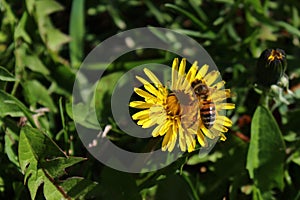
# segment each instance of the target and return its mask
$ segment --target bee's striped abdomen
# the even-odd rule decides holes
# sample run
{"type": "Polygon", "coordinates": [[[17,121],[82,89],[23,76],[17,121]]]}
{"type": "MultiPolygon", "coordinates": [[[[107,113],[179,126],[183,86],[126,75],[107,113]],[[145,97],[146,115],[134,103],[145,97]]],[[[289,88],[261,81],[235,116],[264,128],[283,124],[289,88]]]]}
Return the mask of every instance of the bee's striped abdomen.
{"type": "Polygon", "coordinates": [[[202,100],[202,108],[201,106],[200,111],[201,119],[204,125],[207,129],[210,129],[214,124],[216,116],[215,105],[212,101],[202,100]]]}

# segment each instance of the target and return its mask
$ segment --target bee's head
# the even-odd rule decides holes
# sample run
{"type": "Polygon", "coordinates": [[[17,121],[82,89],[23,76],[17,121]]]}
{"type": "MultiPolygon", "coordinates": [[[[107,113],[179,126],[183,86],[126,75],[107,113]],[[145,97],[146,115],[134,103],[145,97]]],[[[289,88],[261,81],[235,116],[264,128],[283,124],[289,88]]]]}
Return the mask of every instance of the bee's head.
{"type": "Polygon", "coordinates": [[[193,82],[192,83],[191,85],[194,90],[195,94],[200,96],[202,95],[206,95],[209,91],[208,87],[204,82],[200,80],[197,80],[193,82]]]}

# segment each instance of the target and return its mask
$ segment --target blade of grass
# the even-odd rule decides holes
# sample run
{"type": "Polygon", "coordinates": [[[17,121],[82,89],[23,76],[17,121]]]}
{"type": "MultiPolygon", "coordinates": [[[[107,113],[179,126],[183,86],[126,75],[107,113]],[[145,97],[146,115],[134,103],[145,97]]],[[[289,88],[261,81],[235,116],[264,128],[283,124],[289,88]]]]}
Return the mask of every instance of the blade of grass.
{"type": "Polygon", "coordinates": [[[276,25],[285,29],[290,33],[297,36],[298,37],[300,37],[300,31],[295,27],[290,24],[287,23],[283,21],[279,21],[275,23],[276,25]]]}
{"type": "Polygon", "coordinates": [[[162,12],[157,9],[153,4],[152,1],[146,0],[144,2],[151,12],[155,17],[159,23],[160,24],[164,24],[166,21],[162,12]]]}
{"type": "Polygon", "coordinates": [[[64,139],[67,144],[68,141],[68,137],[66,129],[67,129],[65,122],[65,120],[63,108],[62,101],[62,96],[59,100],[59,108],[61,119],[62,124],[63,128],[64,139]]]}
{"type": "Polygon", "coordinates": [[[85,28],[84,23],[85,19],[84,10],[84,5],[85,1],[83,0],[73,0],[72,4],[69,29],[70,31],[71,40],[69,44],[71,65],[74,68],[79,68],[80,65],[84,55],[84,40],[85,28]]]}
{"type": "Polygon", "coordinates": [[[206,22],[208,19],[207,15],[205,13],[201,8],[202,1],[201,3],[201,1],[193,0],[189,0],[189,2],[190,4],[197,13],[199,17],[201,20],[206,22]]]}
{"type": "Polygon", "coordinates": [[[206,25],[199,20],[198,19],[198,18],[194,16],[194,15],[187,11],[175,5],[167,3],[166,5],[165,3],[165,7],[172,9],[177,12],[178,12],[183,15],[190,19],[192,21],[198,26],[199,26],[200,29],[205,30],[207,28],[206,25]]]}
{"type": "Polygon", "coordinates": [[[122,30],[126,28],[127,26],[125,22],[123,21],[121,16],[120,15],[119,9],[114,5],[112,1],[108,1],[111,3],[107,6],[107,10],[111,16],[116,26],[122,30]]]}

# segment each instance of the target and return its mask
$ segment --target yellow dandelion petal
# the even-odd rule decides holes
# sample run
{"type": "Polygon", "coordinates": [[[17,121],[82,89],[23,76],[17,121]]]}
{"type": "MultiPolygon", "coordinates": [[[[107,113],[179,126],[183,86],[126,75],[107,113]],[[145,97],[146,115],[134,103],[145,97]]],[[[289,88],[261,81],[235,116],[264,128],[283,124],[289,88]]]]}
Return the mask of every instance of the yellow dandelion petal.
{"type": "Polygon", "coordinates": [[[229,89],[225,89],[223,90],[219,90],[214,92],[211,96],[211,98],[215,101],[213,102],[217,102],[225,100],[225,99],[230,97],[231,96],[230,91],[229,89]]]}
{"type": "Polygon", "coordinates": [[[216,104],[216,109],[219,110],[226,110],[235,109],[235,104],[231,103],[218,103],[220,104],[216,104]]]}
{"type": "Polygon", "coordinates": [[[196,79],[201,80],[203,79],[207,72],[209,67],[206,63],[205,65],[202,66],[198,72],[196,76],[196,79]]]}
{"type": "Polygon", "coordinates": [[[215,70],[214,70],[210,72],[204,77],[204,79],[205,81],[208,86],[211,86],[219,77],[220,79],[220,72],[215,70]]]}
{"type": "Polygon", "coordinates": [[[148,81],[143,78],[139,76],[136,76],[136,80],[137,78],[142,84],[146,85],[150,84],[148,81]]]}
{"type": "Polygon", "coordinates": [[[149,92],[156,96],[159,95],[159,91],[154,86],[144,79],[140,77],[137,76],[136,78],[141,82],[143,83],[145,89],[149,92]]]}
{"type": "MultiPolygon", "coordinates": [[[[146,80],[141,77],[137,76],[136,77],[142,84],[143,82],[144,87],[146,90],[159,98],[162,97],[158,95],[161,95],[161,91],[160,91],[156,88],[150,83],[146,80]]],[[[162,88],[160,86],[160,85],[158,87],[162,88]]]]}
{"type": "Polygon", "coordinates": [[[164,111],[164,107],[163,109],[162,105],[153,105],[153,106],[149,108],[151,112],[151,114],[154,113],[152,114],[160,113],[164,111]]]}
{"type": "Polygon", "coordinates": [[[183,58],[180,63],[179,70],[177,76],[177,81],[175,85],[175,89],[173,90],[180,90],[180,88],[184,88],[182,86],[185,79],[185,74],[186,60],[187,59],[183,58]]]}
{"type": "Polygon", "coordinates": [[[139,88],[134,88],[135,93],[136,93],[140,96],[146,99],[156,99],[156,97],[145,91],[139,88]]]}
{"type": "Polygon", "coordinates": [[[192,91],[191,88],[190,84],[187,79],[184,79],[180,87],[181,89],[182,90],[187,93],[190,91],[192,91]]]}
{"type": "Polygon", "coordinates": [[[168,146],[168,150],[169,152],[173,151],[174,148],[176,143],[177,137],[177,131],[174,132],[174,131],[170,129],[171,131],[170,135],[171,134],[170,140],[168,146]]]}
{"type": "Polygon", "coordinates": [[[192,65],[186,76],[186,78],[189,82],[190,84],[195,78],[196,74],[198,70],[198,63],[196,60],[192,65]]]}
{"type": "Polygon", "coordinates": [[[158,124],[160,125],[156,126],[152,132],[152,136],[155,137],[159,136],[161,131],[161,128],[165,125],[163,124],[158,124]]]}
{"type": "Polygon", "coordinates": [[[228,130],[228,128],[227,128],[221,124],[215,123],[213,127],[215,129],[222,132],[227,132],[228,130]]]}
{"type": "Polygon", "coordinates": [[[223,124],[224,126],[231,127],[232,126],[232,122],[228,117],[224,116],[217,116],[216,121],[216,123],[223,124]]]}
{"type": "Polygon", "coordinates": [[[186,139],[186,144],[188,148],[188,152],[192,152],[190,151],[195,148],[194,143],[194,139],[195,141],[194,137],[189,133],[187,132],[185,133],[186,139]]]}
{"type": "Polygon", "coordinates": [[[223,81],[218,82],[211,87],[214,88],[218,90],[222,88],[222,86],[223,88],[226,82],[222,80],[223,81]]]}
{"type": "Polygon", "coordinates": [[[160,81],[149,69],[145,68],[144,67],[144,71],[145,73],[148,77],[154,84],[158,86],[158,85],[162,85],[160,81]]]}
{"type": "Polygon", "coordinates": [[[133,119],[135,120],[148,118],[149,116],[150,111],[147,109],[148,110],[143,110],[138,112],[133,115],[132,116],[133,119]]]}
{"type": "Polygon", "coordinates": [[[181,90],[184,79],[184,77],[180,75],[178,75],[177,80],[177,84],[175,86],[175,91],[177,91],[181,90]]]}
{"type": "Polygon", "coordinates": [[[178,65],[179,61],[178,58],[176,58],[173,60],[172,69],[172,79],[171,90],[175,90],[176,84],[177,84],[178,70],[178,65]]]}
{"type": "Polygon", "coordinates": [[[154,137],[161,136],[165,134],[166,126],[165,128],[165,123],[160,123],[159,125],[158,123],[158,127],[157,125],[152,132],[152,136],[154,137]]]}
{"type": "Polygon", "coordinates": [[[162,151],[166,151],[170,144],[169,143],[171,138],[172,132],[172,127],[169,126],[167,131],[165,135],[164,134],[164,138],[162,144],[162,151]]]}
{"type": "Polygon", "coordinates": [[[148,128],[156,124],[156,122],[150,118],[151,119],[149,119],[142,124],[142,128],[148,128]]]}
{"type": "Polygon", "coordinates": [[[206,136],[211,139],[214,139],[215,137],[215,136],[210,130],[205,127],[203,126],[205,125],[201,125],[201,130],[205,136],[206,136]]]}
{"type": "Polygon", "coordinates": [[[220,131],[213,128],[211,129],[210,129],[212,133],[216,136],[221,137],[219,138],[221,141],[225,141],[226,140],[226,136],[221,132],[220,131]]]}
{"type": "Polygon", "coordinates": [[[159,93],[157,94],[157,98],[161,100],[167,99],[165,98],[168,96],[168,92],[166,88],[162,87],[159,87],[159,91],[158,89],[159,93]]]}
{"type": "Polygon", "coordinates": [[[193,134],[190,134],[186,129],[184,133],[186,137],[186,145],[189,146],[193,143],[192,142],[194,139],[192,135],[193,134]]]}
{"type": "Polygon", "coordinates": [[[189,147],[188,145],[188,152],[191,152],[195,150],[196,142],[194,139],[192,143],[189,147]]]}
{"type": "Polygon", "coordinates": [[[156,121],[157,124],[166,123],[167,118],[166,120],[166,114],[164,113],[159,113],[157,114],[152,117],[152,113],[151,115],[152,119],[156,121]]]}
{"type": "Polygon", "coordinates": [[[220,139],[221,141],[225,141],[227,139],[226,136],[222,133],[220,133],[220,139]]]}
{"type": "Polygon", "coordinates": [[[206,140],[204,136],[201,132],[198,132],[197,135],[197,139],[200,145],[203,147],[207,146],[207,144],[206,140]]]}
{"type": "Polygon", "coordinates": [[[177,81],[176,86],[175,84],[175,89],[173,90],[177,91],[181,90],[182,87],[183,89],[182,85],[185,77],[181,75],[178,74],[177,81]]]}
{"type": "Polygon", "coordinates": [[[130,102],[129,106],[135,108],[144,109],[149,108],[154,105],[153,103],[149,103],[141,101],[134,101],[130,102]]]}
{"type": "Polygon", "coordinates": [[[139,119],[140,120],[136,123],[141,126],[142,126],[148,122],[150,120],[148,116],[147,118],[139,119]]]}
{"type": "Polygon", "coordinates": [[[176,120],[173,121],[173,127],[172,125],[173,132],[177,134],[179,130],[180,122],[179,122],[176,120]]]}
{"type": "Polygon", "coordinates": [[[165,124],[162,128],[160,134],[160,136],[162,136],[170,129],[172,122],[168,120],[167,120],[165,124]]]}
{"type": "Polygon", "coordinates": [[[180,126],[179,127],[179,131],[178,129],[179,137],[179,144],[181,151],[184,151],[182,152],[186,151],[186,147],[185,136],[183,128],[180,126]]]}
{"type": "Polygon", "coordinates": [[[179,71],[178,75],[181,76],[185,76],[185,70],[186,64],[186,60],[187,59],[183,58],[180,63],[179,70],[179,71]]]}

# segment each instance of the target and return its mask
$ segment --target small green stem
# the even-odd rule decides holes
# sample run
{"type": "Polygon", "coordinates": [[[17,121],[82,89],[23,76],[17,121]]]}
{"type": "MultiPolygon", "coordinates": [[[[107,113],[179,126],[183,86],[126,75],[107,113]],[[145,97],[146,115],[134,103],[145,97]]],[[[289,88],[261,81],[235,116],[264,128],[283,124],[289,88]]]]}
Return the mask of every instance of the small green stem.
{"type": "Polygon", "coordinates": [[[17,89],[20,83],[20,81],[18,80],[16,81],[15,82],[13,86],[13,90],[12,88],[11,95],[14,96],[15,96],[17,89]]]}
{"type": "Polygon", "coordinates": [[[269,109],[269,89],[264,88],[260,98],[259,104],[269,109]]]}

